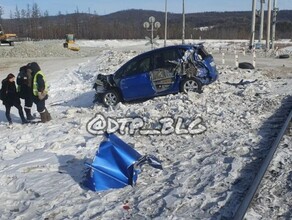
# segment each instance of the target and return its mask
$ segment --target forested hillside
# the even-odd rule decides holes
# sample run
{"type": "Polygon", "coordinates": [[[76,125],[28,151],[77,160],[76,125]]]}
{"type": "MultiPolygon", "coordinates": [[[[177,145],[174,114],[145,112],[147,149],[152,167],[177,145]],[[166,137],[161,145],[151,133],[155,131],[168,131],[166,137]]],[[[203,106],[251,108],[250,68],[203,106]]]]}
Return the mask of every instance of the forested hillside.
{"type": "MultiPolygon", "coordinates": [[[[35,3],[31,8],[19,10],[16,7],[16,11],[10,15],[10,19],[1,19],[1,12],[0,14],[1,24],[6,32],[15,33],[21,38],[42,39],[62,39],[66,33],[74,33],[78,39],[140,39],[150,35],[143,27],[143,23],[151,16],[153,16],[161,23],[161,27],[154,33],[164,39],[164,12],[141,10],[126,10],[106,15],[100,16],[95,13],[81,13],[77,11],[71,14],[61,14],[54,16],[49,16],[48,12],[41,13],[41,11],[35,3]]],[[[206,39],[249,39],[250,34],[251,16],[251,12],[207,12],[203,13],[196,13],[186,14],[186,26],[185,37],[197,39],[199,38],[206,39]]],[[[292,10],[284,10],[279,12],[278,16],[276,38],[281,38],[292,39],[292,10]]],[[[168,39],[175,39],[181,38],[182,34],[182,14],[168,13],[168,39]]],[[[257,31],[259,24],[259,17],[257,20],[257,31]]]]}

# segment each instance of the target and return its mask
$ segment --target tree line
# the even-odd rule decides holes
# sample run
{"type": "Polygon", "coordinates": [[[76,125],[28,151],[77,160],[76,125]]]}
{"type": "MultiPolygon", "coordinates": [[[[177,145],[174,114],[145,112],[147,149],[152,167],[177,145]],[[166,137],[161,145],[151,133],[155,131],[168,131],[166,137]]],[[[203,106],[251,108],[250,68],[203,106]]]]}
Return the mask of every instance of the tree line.
{"type": "MultiPolygon", "coordinates": [[[[20,9],[16,6],[15,11],[10,13],[10,19],[2,19],[4,10],[0,5],[0,22],[6,32],[15,33],[21,38],[28,38],[36,40],[43,39],[63,39],[66,33],[74,33],[78,39],[141,39],[151,34],[143,27],[143,23],[151,16],[155,16],[157,21],[161,21],[161,27],[155,31],[155,36],[164,37],[164,12],[141,10],[127,10],[114,13],[107,15],[100,16],[95,12],[79,12],[78,7],[74,13],[68,14],[63,14],[60,12],[54,16],[50,16],[47,10],[42,13],[36,2],[31,6],[28,4],[26,9],[20,9]]],[[[186,38],[200,39],[249,39],[250,35],[251,12],[206,12],[204,13],[196,13],[186,14],[185,35],[186,38]]],[[[168,39],[178,39],[182,37],[182,18],[181,14],[169,13],[168,18],[168,39]]],[[[280,12],[279,15],[284,18],[277,23],[277,36],[281,38],[291,38],[292,22],[292,15],[291,11],[280,12]]]]}

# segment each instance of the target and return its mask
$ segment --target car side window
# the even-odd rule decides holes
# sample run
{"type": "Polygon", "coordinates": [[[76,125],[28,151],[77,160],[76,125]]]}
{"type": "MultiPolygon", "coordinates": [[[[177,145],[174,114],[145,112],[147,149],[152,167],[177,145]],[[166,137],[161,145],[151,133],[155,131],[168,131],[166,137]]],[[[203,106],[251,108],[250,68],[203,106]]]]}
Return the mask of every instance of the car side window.
{"type": "Polygon", "coordinates": [[[179,54],[179,58],[177,59],[181,59],[185,53],[186,51],[186,49],[182,48],[181,48],[178,50],[179,54]]]}
{"type": "Polygon", "coordinates": [[[198,56],[199,54],[202,58],[203,59],[204,59],[209,55],[207,51],[206,51],[204,47],[202,47],[198,49],[198,56]]]}
{"type": "Polygon", "coordinates": [[[136,61],[134,61],[127,66],[124,70],[123,72],[123,76],[129,76],[141,73],[148,72],[150,71],[150,57],[147,57],[136,61]]]}
{"type": "Polygon", "coordinates": [[[180,58],[180,56],[177,50],[175,49],[171,50],[164,51],[160,53],[154,54],[153,59],[153,69],[164,68],[169,68],[171,64],[168,61],[176,60],[180,58]]]}
{"type": "Polygon", "coordinates": [[[166,54],[165,52],[165,60],[176,60],[181,58],[180,55],[177,50],[170,50],[169,52],[168,50],[166,54]]]}

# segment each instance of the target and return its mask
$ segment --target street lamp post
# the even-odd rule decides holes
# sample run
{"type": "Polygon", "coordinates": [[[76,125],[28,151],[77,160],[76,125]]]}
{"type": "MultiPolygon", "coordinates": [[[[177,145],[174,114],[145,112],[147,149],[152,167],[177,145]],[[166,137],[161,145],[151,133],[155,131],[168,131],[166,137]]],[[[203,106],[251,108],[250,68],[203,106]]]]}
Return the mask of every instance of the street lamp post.
{"type": "Polygon", "coordinates": [[[160,27],[161,26],[160,22],[155,22],[155,17],[151,16],[150,18],[149,16],[149,20],[143,23],[143,26],[146,30],[151,32],[151,38],[147,37],[145,38],[149,40],[149,42],[145,45],[151,44],[151,49],[153,49],[153,44],[159,44],[155,41],[158,39],[158,35],[155,39],[154,36],[154,31],[157,31],[160,27]]]}
{"type": "Polygon", "coordinates": [[[266,45],[266,51],[269,51],[270,49],[270,38],[271,22],[271,0],[268,0],[268,9],[267,24],[267,30],[266,45]]]}
{"type": "Polygon", "coordinates": [[[182,8],[183,20],[182,35],[182,44],[186,43],[185,42],[185,7],[184,0],[182,1],[182,5],[183,3],[182,8]]]}
{"type": "Polygon", "coordinates": [[[250,49],[254,48],[255,31],[255,27],[256,13],[256,0],[253,0],[252,3],[252,20],[251,31],[250,46],[249,45],[250,49]]]}
{"type": "Polygon", "coordinates": [[[264,21],[264,6],[265,0],[261,0],[260,7],[260,24],[259,39],[259,43],[261,44],[263,39],[263,35],[264,21]]]}
{"type": "Polygon", "coordinates": [[[164,48],[166,46],[167,34],[167,0],[165,0],[165,29],[164,44],[164,48]]]}
{"type": "Polygon", "coordinates": [[[273,12],[272,27],[272,37],[271,42],[272,40],[271,45],[273,51],[275,46],[275,44],[274,46],[275,42],[276,28],[277,13],[278,15],[279,9],[278,7],[277,9],[277,0],[274,0],[273,5],[273,12]]]}

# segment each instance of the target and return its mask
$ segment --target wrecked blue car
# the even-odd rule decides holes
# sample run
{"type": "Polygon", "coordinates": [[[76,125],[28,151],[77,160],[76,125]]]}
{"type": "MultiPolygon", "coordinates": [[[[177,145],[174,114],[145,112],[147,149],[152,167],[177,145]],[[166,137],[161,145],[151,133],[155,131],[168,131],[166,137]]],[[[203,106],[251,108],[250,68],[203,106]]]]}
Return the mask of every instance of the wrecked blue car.
{"type": "Polygon", "coordinates": [[[107,106],[113,106],[122,101],[122,102],[143,99],[148,99],[159,96],[181,92],[187,93],[191,91],[194,92],[201,92],[203,86],[213,82],[217,79],[218,74],[213,57],[207,52],[202,44],[194,44],[190,45],[178,45],[165,47],[146,52],[133,58],[118,69],[114,74],[108,75],[99,74],[93,87],[96,91],[94,102],[100,102],[107,106]]]}

